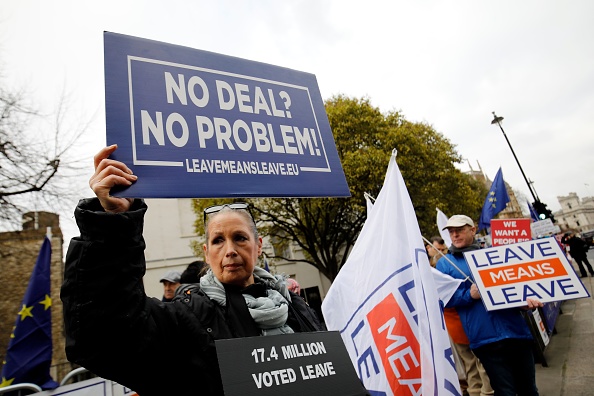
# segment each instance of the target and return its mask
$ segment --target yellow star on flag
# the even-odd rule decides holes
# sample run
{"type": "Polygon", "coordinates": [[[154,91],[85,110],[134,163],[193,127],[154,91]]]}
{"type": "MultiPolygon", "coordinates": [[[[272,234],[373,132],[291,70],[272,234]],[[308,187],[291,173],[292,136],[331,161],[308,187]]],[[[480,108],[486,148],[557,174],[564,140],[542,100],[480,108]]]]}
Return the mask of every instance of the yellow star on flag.
{"type": "Polygon", "coordinates": [[[8,380],[4,377],[2,377],[2,382],[0,384],[0,388],[9,386],[10,385],[11,385],[14,380],[14,378],[8,379],[8,380]]]}
{"type": "Polygon", "coordinates": [[[20,312],[18,313],[21,317],[21,321],[22,321],[27,317],[33,317],[31,311],[33,308],[33,306],[29,307],[26,307],[26,305],[24,303],[23,306],[20,312]]]}
{"type": "Polygon", "coordinates": [[[50,296],[46,294],[44,300],[40,301],[39,303],[43,305],[44,305],[44,310],[46,310],[51,307],[52,303],[51,297],[50,296]]]}

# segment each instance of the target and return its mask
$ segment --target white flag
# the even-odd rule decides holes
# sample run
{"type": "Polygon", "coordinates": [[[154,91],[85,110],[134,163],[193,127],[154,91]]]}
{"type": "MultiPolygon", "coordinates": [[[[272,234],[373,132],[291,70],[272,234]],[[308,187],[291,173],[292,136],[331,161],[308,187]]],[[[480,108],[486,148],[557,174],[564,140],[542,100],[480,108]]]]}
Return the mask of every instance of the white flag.
{"type": "Polygon", "coordinates": [[[431,266],[431,272],[432,272],[435,285],[438,297],[442,301],[444,306],[448,303],[451,298],[456,290],[463,281],[464,283],[464,279],[458,279],[454,278],[447,274],[445,274],[436,269],[431,266]]]}
{"type": "MultiPolygon", "coordinates": [[[[455,291],[464,280],[465,279],[456,279],[432,267],[431,270],[439,299],[442,301],[444,306],[448,303],[455,291]]],[[[373,207],[372,197],[369,194],[365,193],[365,197],[367,205],[368,218],[370,212],[373,207]]],[[[443,226],[445,227],[448,218],[438,209],[438,225],[439,223],[439,213],[441,213],[445,219],[443,226]]]]}
{"type": "Polygon", "coordinates": [[[437,219],[436,221],[438,229],[442,239],[444,240],[445,244],[448,248],[451,246],[452,242],[451,243],[451,238],[448,231],[442,229],[446,226],[448,219],[448,217],[438,208],[436,208],[437,212],[437,219]]]}
{"type": "Polygon", "coordinates": [[[391,158],[384,184],[353,248],[347,261],[333,283],[322,305],[322,310],[329,330],[339,330],[360,379],[372,395],[461,395],[448,335],[443,318],[435,284],[412,204],[405,185],[395,160],[395,151],[391,158]]]}

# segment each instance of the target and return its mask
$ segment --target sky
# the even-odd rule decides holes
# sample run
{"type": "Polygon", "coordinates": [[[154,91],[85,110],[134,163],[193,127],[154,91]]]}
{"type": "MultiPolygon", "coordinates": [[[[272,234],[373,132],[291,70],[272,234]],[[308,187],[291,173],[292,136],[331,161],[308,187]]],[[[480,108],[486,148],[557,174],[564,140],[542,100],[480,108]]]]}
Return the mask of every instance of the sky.
{"type": "MultiPolygon", "coordinates": [[[[383,112],[398,110],[409,120],[428,123],[452,142],[464,160],[461,170],[480,169],[492,180],[500,166],[505,180],[512,188],[532,201],[531,194],[501,130],[491,123],[493,112],[504,118],[502,126],[525,173],[539,197],[553,211],[561,209],[556,198],[574,192],[581,197],[594,196],[594,134],[590,133],[594,124],[594,23],[594,1],[582,0],[567,2],[540,0],[490,2],[471,0],[451,2],[432,0],[404,1],[299,0],[205,1],[199,0],[82,2],[57,0],[47,2],[24,0],[3,3],[0,7],[0,83],[12,89],[25,90],[33,105],[50,115],[64,93],[68,100],[68,116],[73,126],[82,120],[90,123],[75,151],[89,166],[72,183],[72,189],[80,189],[81,197],[93,196],[87,182],[93,171],[93,155],[105,145],[105,105],[103,65],[103,31],[119,33],[276,65],[315,74],[323,99],[340,94],[356,98],[366,98],[383,112]]],[[[65,241],[78,233],[71,213],[60,214],[65,241]]]]}

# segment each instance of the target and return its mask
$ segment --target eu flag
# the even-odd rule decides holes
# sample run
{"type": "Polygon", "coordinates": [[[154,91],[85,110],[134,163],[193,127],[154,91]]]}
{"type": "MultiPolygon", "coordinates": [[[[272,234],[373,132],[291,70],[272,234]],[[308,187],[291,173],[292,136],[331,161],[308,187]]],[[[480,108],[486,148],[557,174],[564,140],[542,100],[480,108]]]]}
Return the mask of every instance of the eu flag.
{"type": "Polygon", "coordinates": [[[540,221],[539,215],[538,212],[537,212],[529,201],[527,201],[527,203],[530,213],[531,218],[533,221],[534,222],[540,221]]]}
{"type": "Polygon", "coordinates": [[[504,181],[501,168],[499,168],[485,201],[479,221],[478,226],[478,232],[491,226],[490,225],[491,219],[498,213],[505,209],[506,205],[510,200],[504,181]]]}
{"type": "Polygon", "coordinates": [[[17,315],[16,323],[11,337],[6,355],[6,360],[2,368],[0,388],[11,385],[22,383],[33,383],[44,389],[54,389],[59,385],[51,377],[49,372],[52,356],[52,349],[50,279],[51,245],[50,240],[46,237],[43,243],[29,282],[20,310],[17,315]]]}

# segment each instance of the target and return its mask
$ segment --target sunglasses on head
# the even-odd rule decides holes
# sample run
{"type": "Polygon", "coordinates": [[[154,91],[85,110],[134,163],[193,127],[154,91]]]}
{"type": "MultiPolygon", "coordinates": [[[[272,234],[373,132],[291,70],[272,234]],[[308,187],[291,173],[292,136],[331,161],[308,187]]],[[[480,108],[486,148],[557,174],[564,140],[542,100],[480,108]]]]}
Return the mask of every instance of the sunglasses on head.
{"type": "Polygon", "coordinates": [[[207,215],[211,214],[216,213],[222,210],[226,207],[233,210],[247,210],[249,214],[253,217],[251,213],[249,204],[244,202],[237,202],[233,203],[219,205],[215,205],[205,208],[203,212],[203,219],[206,224],[207,215]]]}

